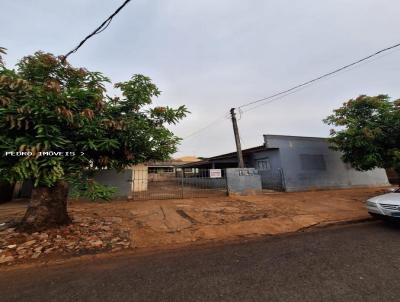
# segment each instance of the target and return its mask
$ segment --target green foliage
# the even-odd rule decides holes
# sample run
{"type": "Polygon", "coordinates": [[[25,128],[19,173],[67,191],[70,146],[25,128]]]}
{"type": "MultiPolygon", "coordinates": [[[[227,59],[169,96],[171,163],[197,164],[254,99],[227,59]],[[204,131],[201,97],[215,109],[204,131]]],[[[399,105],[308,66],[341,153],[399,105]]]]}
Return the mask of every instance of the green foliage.
{"type": "Polygon", "coordinates": [[[333,145],[333,148],[342,152],[344,161],[352,164],[352,166],[359,170],[369,170],[377,167],[386,168],[393,168],[400,173],[400,101],[391,102],[387,95],[369,96],[362,95],[355,99],[352,99],[343,104],[339,109],[334,110],[334,113],[326,118],[323,122],[337,127],[337,129],[332,129],[330,141],[333,145]]]}
{"type": "Polygon", "coordinates": [[[0,66],[4,66],[4,63],[2,58],[2,54],[6,54],[6,49],[2,47],[0,47],[0,66]]]}
{"type": "Polygon", "coordinates": [[[70,187],[70,196],[74,198],[84,198],[93,201],[103,200],[108,201],[112,199],[117,192],[117,188],[100,184],[92,180],[87,178],[86,175],[78,178],[71,178],[68,180],[70,187]]]}
{"type": "MultiPolygon", "coordinates": [[[[108,78],[98,72],[92,72],[82,68],[75,68],[65,61],[48,53],[37,52],[33,55],[28,56],[19,61],[15,70],[6,68],[0,59],[0,178],[12,182],[33,179],[35,186],[52,186],[56,181],[64,179],[71,175],[79,175],[85,169],[97,169],[108,168],[117,170],[149,160],[164,160],[174,153],[180,140],[167,128],[167,124],[174,124],[186,116],[189,111],[183,106],[177,108],[163,107],[152,107],[153,98],[159,96],[160,92],[147,76],[135,75],[128,81],[115,84],[121,91],[122,97],[111,97],[106,94],[105,84],[109,82],[108,78]],[[4,156],[7,151],[31,152],[25,156],[4,156]],[[43,156],[43,152],[67,152],[69,156],[43,156]]],[[[5,49],[0,48],[0,58],[5,49]]]]}

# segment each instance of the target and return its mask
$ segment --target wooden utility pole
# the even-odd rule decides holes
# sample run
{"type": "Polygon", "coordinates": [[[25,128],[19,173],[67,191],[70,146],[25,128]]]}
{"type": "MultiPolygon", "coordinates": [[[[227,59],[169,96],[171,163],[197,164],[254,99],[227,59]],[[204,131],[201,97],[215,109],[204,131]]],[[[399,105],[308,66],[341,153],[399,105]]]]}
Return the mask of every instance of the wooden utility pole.
{"type": "Polygon", "coordinates": [[[231,108],[230,110],[233,127],[236,145],[237,150],[238,166],[240,168],[244,168],[244,164],[242,152],[240,139],[238,127],[236,118],[235,109],[236,108],[231,108]]]}

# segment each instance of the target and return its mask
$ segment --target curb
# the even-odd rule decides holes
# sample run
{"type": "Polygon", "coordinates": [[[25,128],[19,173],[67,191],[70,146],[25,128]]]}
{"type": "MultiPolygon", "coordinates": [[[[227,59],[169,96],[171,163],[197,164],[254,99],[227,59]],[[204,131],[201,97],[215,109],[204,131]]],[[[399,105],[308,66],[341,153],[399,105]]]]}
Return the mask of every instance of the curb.
{"type": "Polygon", "coordinates": [[[334,221],[330,222],[326,222],[318,223],[318,224],[307,227],[298,231],[300,232],[303,230],[311,229],[315,228],[319,228],[321,229],[330,227],[335,226],[342,226],[355,224],[371,222],[376,221],[378,220],[372,217],[367,217],[365,218],[361,218],[350,220],[334,221]]]}

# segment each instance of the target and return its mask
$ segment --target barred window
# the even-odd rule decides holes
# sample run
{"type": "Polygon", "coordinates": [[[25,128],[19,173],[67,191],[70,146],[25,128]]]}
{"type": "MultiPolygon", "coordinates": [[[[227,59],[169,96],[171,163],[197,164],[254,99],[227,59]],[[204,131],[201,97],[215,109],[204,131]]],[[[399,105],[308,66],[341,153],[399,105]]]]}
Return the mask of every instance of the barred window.
{"type": "Polygon", "coordinates": [[[265,170],[270,170],[271,168],[271,166],[269,158],[263,158],[265,159],[257,160],[256,165],[257,169],[262,171],[265,170]]]}

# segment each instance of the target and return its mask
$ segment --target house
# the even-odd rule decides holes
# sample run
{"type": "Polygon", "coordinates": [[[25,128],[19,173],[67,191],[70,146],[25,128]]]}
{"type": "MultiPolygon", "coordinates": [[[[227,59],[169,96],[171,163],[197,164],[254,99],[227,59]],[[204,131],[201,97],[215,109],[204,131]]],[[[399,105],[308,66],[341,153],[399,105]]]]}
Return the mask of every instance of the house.
{"type": "MultiPolygon", "coordinates": [[[[364,172],[358,171],[342,161],[340,152],[335,151],[330,148],[327,138],[278,135],[264,135],[264,143],[259,146],[243,150],[243,154],[245,166],[249,168],[256,168],[261,176],[262,184],[263,189],[267,189],[287,191],[299,191],[316,189],[343,188],[371,186],[384,186],[389,185],[387,176],[384,169],[376,169],[364,172]]],[[[182,168],[215,169],[222,169],[236,167],[238,166],[236,152],[233,152],[208,158],[204,160],[179,166],[182,168]]]]}
{"type": "Polygon", "coordinates": [[[178,173],[180,169],[176,168],[184,164],[196,162],[201,160],[194,156],[187,156],[179,158],[173,159],[167,161],[151,161],[144,164],[147,166],[148,172],[148,180],[151,182],[158,181],[162,181],[171,177],[175,177],[177,172],[178,173]]]}
{"type": "Polygon", "coordinates": [[[168,185],[173,185],[177,182],[176,178],[181,172],[181,168],[177,168],[178,166],[192,162],[199,161],[199,159],[193,156],[188,156],[181,158],[173,159],[166,161],[149,161],[145,163],[125,168],[123,171],[118,172],[114,170],[101,170],[96,173],[94,177],[95,181],[108,186],[115,187],[117,191],[116,197],[130,197],[134,194],[137,193],[150,191],[155,188],[168,185]]]}

